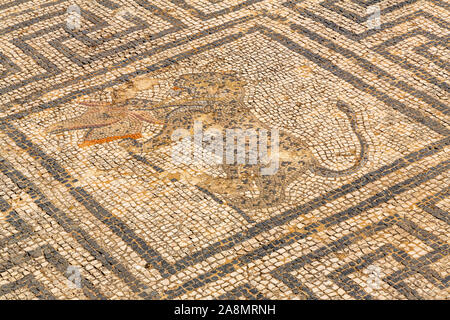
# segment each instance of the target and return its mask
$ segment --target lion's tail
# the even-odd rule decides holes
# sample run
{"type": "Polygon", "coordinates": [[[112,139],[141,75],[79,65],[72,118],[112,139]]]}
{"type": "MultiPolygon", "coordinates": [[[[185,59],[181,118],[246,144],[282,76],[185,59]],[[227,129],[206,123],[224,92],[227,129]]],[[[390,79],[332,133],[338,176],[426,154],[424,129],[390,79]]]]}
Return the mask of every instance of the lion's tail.
{"type": "Polygon", "coordinates": [[[337,107],[343,112],[344,112],[349,119],[351,126],[352,130],[357,137],[360,144],[360,153],[357,159],[353,165],[349,168],[342,170],[334,170],[321,166],[317,164],[314,167],[314,171],[315,173],[325,177],[339,177],[349,175],[355,172],[361,168],[367,161],[368,155],[368,145],[364,137],[360,134],[357,123],[355,114],[353,110],[347,105],[341,101],[337,101],[337,107]]]}

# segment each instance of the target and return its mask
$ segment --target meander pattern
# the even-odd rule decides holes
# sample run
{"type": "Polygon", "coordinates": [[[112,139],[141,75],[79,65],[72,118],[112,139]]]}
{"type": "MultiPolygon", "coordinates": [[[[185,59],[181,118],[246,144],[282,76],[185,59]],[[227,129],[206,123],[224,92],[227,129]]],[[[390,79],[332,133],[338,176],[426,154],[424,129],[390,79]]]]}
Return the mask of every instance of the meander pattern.
{"type": "Polygon", "coordinates": [[[448,100],[450,4],[441,0],[140,0],[2,0],[0,10],[0,299],[449,299],[450,122],[448,100]],[[194,132],[200,124],[205,133],[209,127],[224,135],[232,128],[271,134],[273,127],[279,132],[279,164],[274,174],[261,174],[264,165],[210,160],[173,162],[175,131],[194,132]],[[379,8],[375,23],[370,9],[379,8]]]}

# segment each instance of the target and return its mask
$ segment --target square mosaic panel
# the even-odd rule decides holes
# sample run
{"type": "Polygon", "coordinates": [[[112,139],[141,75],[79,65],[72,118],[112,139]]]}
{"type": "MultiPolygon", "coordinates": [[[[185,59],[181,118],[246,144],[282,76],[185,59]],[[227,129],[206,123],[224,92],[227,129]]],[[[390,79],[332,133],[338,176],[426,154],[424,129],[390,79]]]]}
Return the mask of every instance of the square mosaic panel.
{"type": "Polygon", "coordinates": [[[256,0],[137,0],[53,1],[9,0],[0,4],[0,293],[0,299],[449,299],[449,121],[448,52],[449,6],[446,1],[372,1],[310,0],[288,1],[256,0]],[[237,143],[243,134],[244,157],[239,160],[239,149],[228,152],[229,142],[237,143]],[[262,140],[268,143],[268,161],[262,161],[262,140]],[[257,132],[257,149],[250,135],[257,132]],[[212,146],[218,146],[222,153],[213,152],[212,146]],[[237,133],[236,141],[227,134],[237,133]]]}

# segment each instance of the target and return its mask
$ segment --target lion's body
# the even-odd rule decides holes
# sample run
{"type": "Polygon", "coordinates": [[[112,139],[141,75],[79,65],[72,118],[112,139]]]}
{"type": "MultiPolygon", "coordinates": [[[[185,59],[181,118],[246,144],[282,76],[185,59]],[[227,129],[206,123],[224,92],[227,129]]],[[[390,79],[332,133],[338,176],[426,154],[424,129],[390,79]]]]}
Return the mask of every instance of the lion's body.
{"type": "MultiPolygon", "coordinates": [[[[173,91],[176,95],[182,97],[171,103],[167,103],[173,110],[163,109],[156,113],[156,118],[165,123],[162,130],[143,145],[142,151],[149,152],[161,146],[172,143],[172,135],[175,130],[180,129],[192,130],[195,121],[206,122],[222,131],[224,137],[226,129],[258,130],[263,129],[270,131],[272,126],[261,122],[243,102],[245,92],[244,87],[244,82],[239,80],[235,75],[219,73],[195,73],[181,76],[174,83],[173,91]]],[[[340,172],[319,167],[312,153],[302,140],[283,130],[279,131],[279,168],[271,175],[261,175],[261,167],[267,167],[267,163],[247,164],[226,164],[225,158],[220,165],[227,178],[221,178],[203,175],[197,185],[213,192],[221,194],[227,201],[241,208],[260,208],[276,205],[286,198],[286,187],[301,174],[308,170],[316,171],[320,174],[340,174],[340,172]]],[[[347,115],[352,115],[347,107],[347,115]]]]}

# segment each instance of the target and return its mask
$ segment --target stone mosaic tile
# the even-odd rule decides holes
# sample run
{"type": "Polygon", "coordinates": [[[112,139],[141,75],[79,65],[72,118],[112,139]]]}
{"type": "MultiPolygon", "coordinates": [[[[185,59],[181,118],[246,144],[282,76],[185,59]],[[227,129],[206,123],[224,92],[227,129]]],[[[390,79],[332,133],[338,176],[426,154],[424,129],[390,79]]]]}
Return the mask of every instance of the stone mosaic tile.
{"type": "Polygon", "coordinates": [[[0,6],[0,299],[449,299],[449,154],[450,134],[448,70],[449,4],[440,0],[407,1],[279,0],[94,0],[6,0],[0,6]],[[226,135],[233,131],[244,143],[241,152],[232,148],[228,153],[226,135]],[[266,159],[261,141],[269,143],[266,159]]]}

